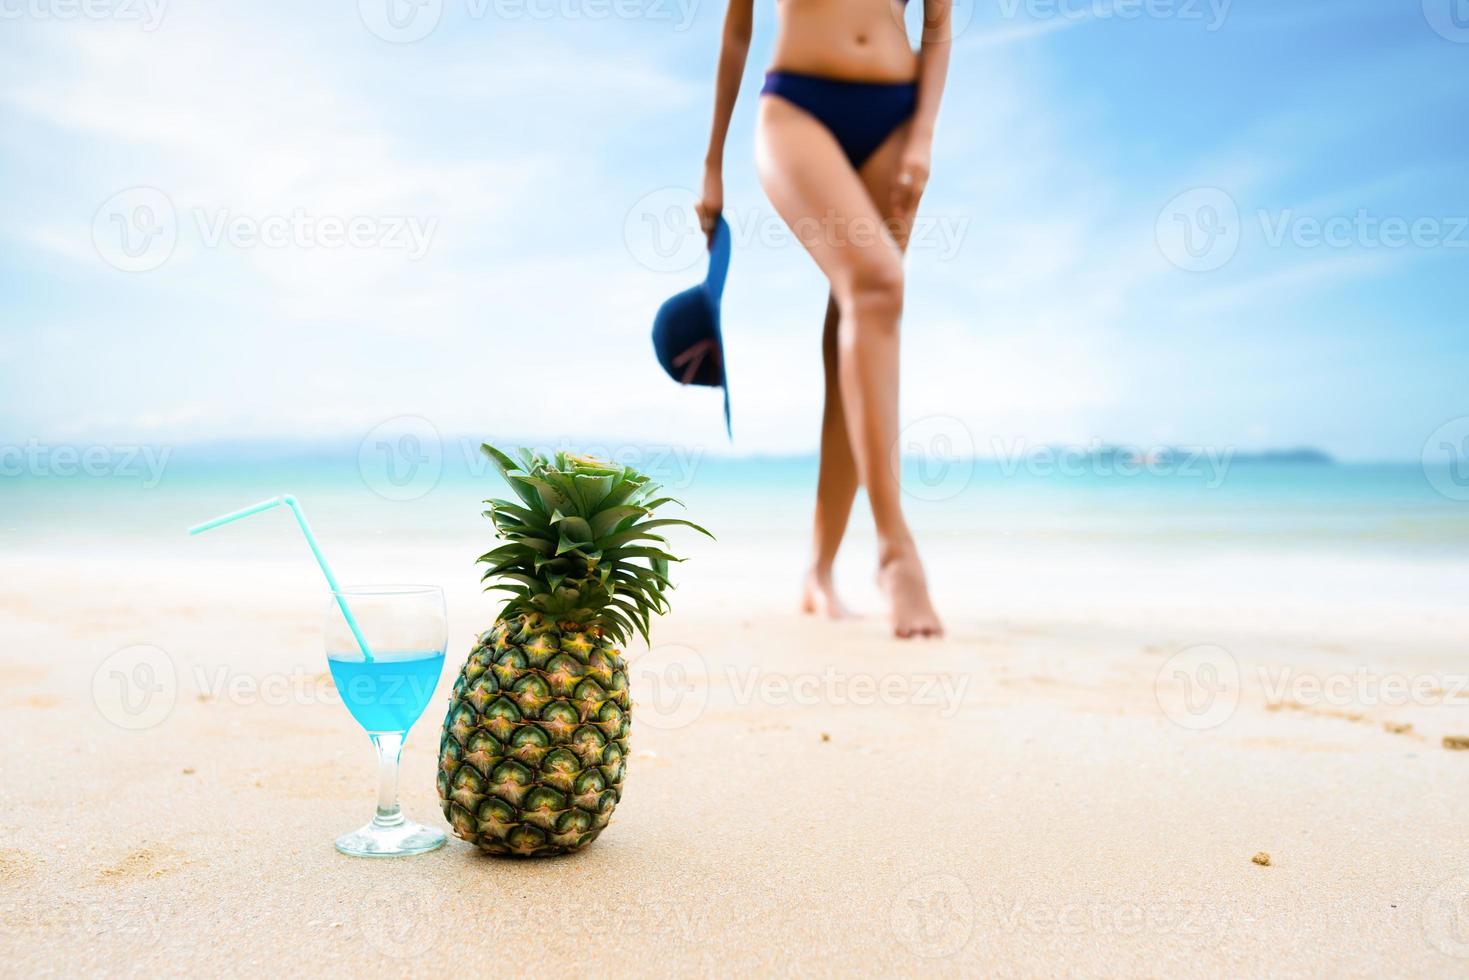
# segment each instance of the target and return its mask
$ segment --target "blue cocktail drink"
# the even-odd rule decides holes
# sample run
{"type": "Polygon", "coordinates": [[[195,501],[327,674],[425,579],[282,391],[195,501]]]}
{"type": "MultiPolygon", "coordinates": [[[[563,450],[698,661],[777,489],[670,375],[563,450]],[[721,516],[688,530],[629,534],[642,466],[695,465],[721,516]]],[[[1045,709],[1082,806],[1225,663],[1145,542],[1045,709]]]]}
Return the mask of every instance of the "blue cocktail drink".
{"type": "Polygon", "coordinates": [[[407,821],[399,807],[397,794],[399,757],[405,738],[434,694],[445,658],[447,627],[442,591],[432,586],[370,586],[334,590],[325,621],[326,653],[333,680],[345,707],[371,738],[379,757],[379,797],[375,817],[367,825],[336,840],[337,850],[354,856],[381,857],[415,854],[439,847],[445,840],[444,832],[407,821]],[[351,610],[358,628],[354,630],[339,610],[344,605],[351,610]]]}
{"type": "Polygon", "coordinates": [[[362,727],[369,732],[405,733],[415,724],[436,688],[446,655],[440,651],[403,653],[375,650],[373,661],[367,662],[359,655],[350,659],[329,656],[329,665],[335,686],[344,704],[362,727]]]}

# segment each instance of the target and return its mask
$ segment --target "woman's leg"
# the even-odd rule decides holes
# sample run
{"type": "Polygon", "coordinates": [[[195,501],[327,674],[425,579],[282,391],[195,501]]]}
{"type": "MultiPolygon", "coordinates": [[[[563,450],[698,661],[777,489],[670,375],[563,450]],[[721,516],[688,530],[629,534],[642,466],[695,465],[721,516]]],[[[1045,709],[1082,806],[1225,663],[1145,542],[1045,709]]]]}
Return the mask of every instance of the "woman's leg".
{"type": "Polygon", "coordinates": [[[841,399],[858,476],[867,490],[879,539],[879,579],[889,597],[894,633],[900,636],[938,635],[942,628],[929,600],[920,561],[901,509],[900,488],[889,458],[898,437],[898,330],[903,298],[903,271],[899,246],[883,232],[884,217],[862,179],[853,171],[831,134],[810,115],[777,97],[761,99],[757,162],[768,197],[829,279],[839,309],[838,362],[841,399]]]}
{"type": "MultiPolygon", "coordinates": [[[[880,557],[879,576],[882,585],[894,604],[915,610],[914,630],[922,635],[942,635],[942,627],[930,601],[923,567],[910,533],[906,538],[906,547],[888,551],[880,557]]],[[[905,124],[891,134],[863,165],[859,175],[875,206],[885,219],[900,251],[905,252],[910,238],[913,214],[896,214],[892,201],[893,185],[897,177],[902,150],[908,136],[909,126],[905,124]]],[[[894,510],[898,510],[899,476],[893,456],[897,440],[896,432],[892,442],[887,443],[881,466],[889,478],[894,510]]],[[[897,404],[897,370],[895,341],[892,380],[891,410],[896,428],[897,404]]]]}
{"type": "Polygon", "coordinates": [[[813,547],[812,562],[804,584],[802,607],[805,612],[821,614],[830,618],[846,618],[850,614],[835,593],[833,566],[848,520],[859,482],[847,429],[840,388],[838,358],[838,336],[839,312],[835,296],[830,296],[822,336],[822,350],[825,385],[816,507],[813,525],[813,547]]]}

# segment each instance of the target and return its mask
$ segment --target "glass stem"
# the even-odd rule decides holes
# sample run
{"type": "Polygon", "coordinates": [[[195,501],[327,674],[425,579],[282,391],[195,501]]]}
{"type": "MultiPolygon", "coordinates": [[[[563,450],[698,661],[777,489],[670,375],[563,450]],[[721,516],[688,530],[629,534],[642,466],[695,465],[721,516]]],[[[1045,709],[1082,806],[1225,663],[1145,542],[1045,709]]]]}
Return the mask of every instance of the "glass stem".
{"type": "Polygon", "coordinates": [[[399,764],[405,733],[371,733],[370,737],[378,754],[379,766],[379,793],[376,813],[373,823],[380,827],[392,827],[401,825],[404,821],[398,798],[399,764]]]}

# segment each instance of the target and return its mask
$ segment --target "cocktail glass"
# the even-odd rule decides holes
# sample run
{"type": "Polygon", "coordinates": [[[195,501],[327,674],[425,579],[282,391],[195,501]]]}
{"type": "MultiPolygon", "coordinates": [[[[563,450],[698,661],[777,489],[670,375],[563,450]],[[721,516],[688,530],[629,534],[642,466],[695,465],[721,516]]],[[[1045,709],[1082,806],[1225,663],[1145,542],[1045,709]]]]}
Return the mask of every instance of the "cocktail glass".
{"type": "Polygon", "coordinates": [[[325,618],[325,646],[331,673],[343,703],[370,737],[378,756],[379,792],[375,817],[361,828],[336,839],[336,848],[344,854],[366,857],[412,856],[442,846],[446,834],[405,818],[398,800],[399,762],[405,738],[434,694],[444,661],[447,638],[446,610],[442,591],[434,586],[386,585],[334,590],[325,618]],[[362,636],[356,636],[342,613],[343,602],[352,611],[362,636]],[[372,656],[364,656],[363,638],[372,656]]]}

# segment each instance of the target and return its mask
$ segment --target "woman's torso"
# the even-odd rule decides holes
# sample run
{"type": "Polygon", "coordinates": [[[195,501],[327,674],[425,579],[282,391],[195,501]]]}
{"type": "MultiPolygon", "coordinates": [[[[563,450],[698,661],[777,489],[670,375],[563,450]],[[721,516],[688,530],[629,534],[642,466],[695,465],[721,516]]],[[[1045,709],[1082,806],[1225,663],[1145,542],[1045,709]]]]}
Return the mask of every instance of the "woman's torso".
{"type": "Polygon", "coordinates": [[[859,81],[886,82],[911,81],[917,73],[917,60],[903,24],[903,5],[897,0],[777,0],[778,30],[772,66],[773,70],[859,81]]]}

